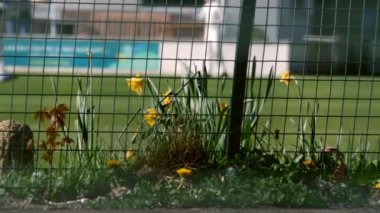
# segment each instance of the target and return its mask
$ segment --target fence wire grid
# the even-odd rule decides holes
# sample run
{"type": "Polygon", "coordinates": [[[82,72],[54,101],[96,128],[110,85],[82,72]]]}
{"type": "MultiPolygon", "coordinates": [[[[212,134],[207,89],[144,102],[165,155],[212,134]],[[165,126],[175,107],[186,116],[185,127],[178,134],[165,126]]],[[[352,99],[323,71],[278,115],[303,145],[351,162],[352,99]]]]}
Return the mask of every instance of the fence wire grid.
{"type": "MultiPolygon", "coordinates": [[[[222,0],[209,3],[198,0],[179,1],[161,0],[126,0],[100,1],[70,0],[32,1],[0,1],[1,10],[0,131],[0,163],[3,170],[11,166],[17,170],[26,165],[37,169],[72,169],[85,162],[84,157],[96,161],[99,168],[112,165],[112,159],[126,161],[134,153],[158,150],[151,155],[157,157],[156,161],[164,162],[156,152],[167,152],[165,146],[153,145],[173,141],[201,142],[203,150],[212,156],[225,155],[230,132],[238,128],[241,142],[234,141],[239,153],[254,155],[260,150],[269,153],[284,150],[295,158],[311,159],[324,152],[341,153],[348,170],[378,170],[379,152],[380,86],[379,45],[379,0],[282,0],[256,0],[252,25],[248,26],[240,21],[244,15],[241,0],[222,0]],[[235,58],[239,51],[239,32],[248,34],[250,41],[242,45],[248,47],[246,58],[235,58]],[[236,63],[248,63],[246,71],[236,80],[236,63]],[[233,90],[245,85],[243,99],[233,99],[233,90]],[[243,112],[233,108],[234,104],[231,100],[236,100],[243,105],[243,112]],[[360,162],[364,162],[369,166],[359,167],[360,162]],[[239,116],[243,122],[233,122],[239,116]]],[[[204,159],[177,159],[176,163],[197,164],[204,159]]],[[[144,159],[148,162],[156,160],[144,159]]]]}

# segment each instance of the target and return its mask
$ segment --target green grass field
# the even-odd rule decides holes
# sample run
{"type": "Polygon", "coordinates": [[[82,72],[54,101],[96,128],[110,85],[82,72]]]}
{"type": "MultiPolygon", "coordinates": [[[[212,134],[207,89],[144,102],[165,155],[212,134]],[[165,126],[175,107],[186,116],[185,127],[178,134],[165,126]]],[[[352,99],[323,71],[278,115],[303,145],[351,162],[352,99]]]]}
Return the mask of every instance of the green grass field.
{"type": "MultiPolygon", "coordinates": [[[[360,141],[369,141],[371,151],[378,151],[377,143],[380,133],[380,82],[380,78],[362,77],[319,77],[311,76],[305,77],[297,76],[302,95],[302,109],[301,114],[297,90],[294,84],[288,87],[276,79],[270,94],[270,98],[261,114],[260,125],[264,126],[267,121],[271,121],[270,128],[273,132],[276,129],[280,130],[280,139],[289,150],[295,143],[295,134],[297,130],[294,124],[289,121],[292,119],[297,120],[300,114],[306,116],[311,114],[311,110],[307,114],[307,105],[310,104],[310,110],[316,102],[319,106],[317,124],[316,129],[317,137],[328,144],[335,146],[340,130],[342,134],[341,143],[343,149],[349,145],[351,137],[355,142],[355,146],[359,146],[360,141]]],[[[13,119],[30,125],[34,132],[44,131],[46,125],[40,125],[34,118],[34,113],[42,108],[50,108],[54,106],[55,101],[66,104],[71,110],[72,115],[67,118],[69,131],[73,131],[72,135],[75,139],[76,97],[78,87],[76,76],[40,76],[32,75],[28,76],[20,75],[13,81],[0,83],[0,120],[13,119]],[[56,81],[59,95],[55,96],[51,82],[51,78],[56,81]]],[[[126,77],[106,76],[102,77],[93,77],[93,91],[95,111],[98,115],[97,120],[99,133],[104,141],[114,142],[127,122],[140,107],[147,108],[151,106],[151,100],[148,92],[145,92],[146,97],[137,96],[130,92],[125,81],[126,77]]],[[[227,80],[223,94],[216,94],[220,85],[218,79],[209,79],[209,97],[219,96],[221,100],[228,102],[231,94],[232,80],[227,80]]],[[[165,92],[169,86],[175,89],[180,87],[180,80],[168,77],[152,78],[161,93],[165,92]]],[[[258,98],[263,95],[267,84],[267,80],[254,80],[254,92],[258,98]]],[[[135,131],[136,124],[126,131],[131,132],[135,131]]],[[[44,136],[35,134],[35,140],[44,136]]]]}

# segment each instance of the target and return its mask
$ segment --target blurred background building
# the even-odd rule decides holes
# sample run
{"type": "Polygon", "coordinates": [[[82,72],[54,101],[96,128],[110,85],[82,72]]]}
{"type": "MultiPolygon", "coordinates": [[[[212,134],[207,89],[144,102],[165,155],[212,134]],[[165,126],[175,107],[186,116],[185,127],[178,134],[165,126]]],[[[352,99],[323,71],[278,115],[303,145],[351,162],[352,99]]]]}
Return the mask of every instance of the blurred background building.
{"type": "MultiPolygon", "coordinates": [[[[294,72],[328,74],[380,74],[380,51],[378,38],[379,22],[379,0],[256,0],[255,29],[253,33],[253,42],[269,44],[289,44],[290,67],[294,72]]],[[[203,24],[195,21],[194,17],[197,10],[203,4],[203,0],[99,0],[95,1],[91,0],[31,0],[32,22],[30,29],[32,34],[43,34],[55,37],[95,37],[101,39],[138,39],[186,41],[201,40],[202,36],[203,24]]],[[[219,0],[220,4],[225,7],[225,18],[223,26],[223,41],[236,42],[239,19],[241,0],[219,0]]],[[[0,7],[4,8],[4,4],[0,2],[0,7]]],[[[3,32],[4,27],[0,27],[3,32]]]]}

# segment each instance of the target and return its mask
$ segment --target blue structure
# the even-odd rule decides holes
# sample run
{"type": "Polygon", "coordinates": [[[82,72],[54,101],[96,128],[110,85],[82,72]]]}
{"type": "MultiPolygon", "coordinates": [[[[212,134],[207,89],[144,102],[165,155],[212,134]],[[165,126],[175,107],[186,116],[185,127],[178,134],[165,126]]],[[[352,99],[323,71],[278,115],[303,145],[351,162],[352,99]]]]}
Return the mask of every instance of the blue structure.
{"type": "Polygon", "coordinates": [[[279,39],[287,39],[291,44],[291,70],[302,73],[367,75],[380,74],[380,54],[378,30],[379,24],[379,0],[283,0],[281,5],[279,39]]]}

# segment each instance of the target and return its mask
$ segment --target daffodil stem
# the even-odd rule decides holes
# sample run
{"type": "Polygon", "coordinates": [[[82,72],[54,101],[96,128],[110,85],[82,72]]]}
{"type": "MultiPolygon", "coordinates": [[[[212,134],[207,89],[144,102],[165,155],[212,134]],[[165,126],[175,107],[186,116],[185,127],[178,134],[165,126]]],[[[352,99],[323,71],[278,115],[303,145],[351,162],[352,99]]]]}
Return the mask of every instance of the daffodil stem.
{"type": "Polygon", "coordinates": [[[123,135],[126,131],[129,126],[136,117],[136,116],[140,114],[140,111],[143,109],[139,108],[135,114],[133,116],[124,127],[118,138],[119,143],[120,141],[120,140],[123,135]]]}
{"type": "Polygon", "coordinates": [[[184,183],[184,177],[181,177],[180,182],[177,188],[177,190],[178,190],[183,187],[184,183]]]}
{"type": "Polygon", "coordinates": [[[303,140],[300,141],[300,137],[302,137],[302,122],[303,124],[301,116],[302,112],[302,99],[301,90],[299,85],[296,81],[298,95],[299,105],[299,109],[298,126],[298,132],[296,146],[296,150],[298,150],[298,145],[303,146],[303,144],[299,144],[299,143],[303,143],[303,140]]]}

